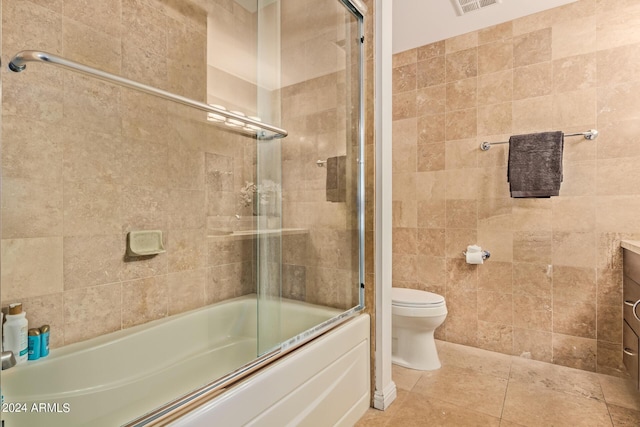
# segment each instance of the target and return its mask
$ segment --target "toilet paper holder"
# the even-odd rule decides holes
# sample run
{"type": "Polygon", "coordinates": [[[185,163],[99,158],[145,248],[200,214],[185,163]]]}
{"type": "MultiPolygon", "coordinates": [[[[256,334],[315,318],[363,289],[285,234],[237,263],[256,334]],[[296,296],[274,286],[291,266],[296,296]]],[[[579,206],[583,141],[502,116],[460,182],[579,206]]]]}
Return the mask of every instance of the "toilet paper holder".
{"type": "MultiPolygon", "coordinates": [[[[482,253],[482,259],[484,260],[489,259],[491,255],[489,251],[485,250],[483,250],[482,253]]],[[[468,252],[464,251],[462,253],[465,258],[466,258],[467,253],[468,252]]]]}

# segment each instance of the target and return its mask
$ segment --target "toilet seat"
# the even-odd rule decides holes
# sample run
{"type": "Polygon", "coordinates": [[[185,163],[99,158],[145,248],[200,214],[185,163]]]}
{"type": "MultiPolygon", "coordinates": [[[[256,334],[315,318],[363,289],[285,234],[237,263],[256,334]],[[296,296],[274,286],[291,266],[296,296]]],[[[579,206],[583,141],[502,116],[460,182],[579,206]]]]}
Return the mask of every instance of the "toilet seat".
{"type": "Polygon", "coordinates": [[[418,308],[431,308],[440,307],[445,305],[445,300],[443,296],[430,292],[412,289],[392,287],[392,305],[397,307],[418,308]]]}

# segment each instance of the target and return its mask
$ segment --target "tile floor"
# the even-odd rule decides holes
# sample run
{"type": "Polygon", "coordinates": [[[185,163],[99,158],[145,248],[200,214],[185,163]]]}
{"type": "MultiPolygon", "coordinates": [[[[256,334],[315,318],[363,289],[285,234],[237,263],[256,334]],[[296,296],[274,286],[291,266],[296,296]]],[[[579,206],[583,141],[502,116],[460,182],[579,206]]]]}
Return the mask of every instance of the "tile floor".
{"type": "Polygon", "coordinates": [[[370,408],[355,426],[359,427],[380,426],[453,426],[457,427],[478,426],[492,426],[511,427],[524,426],[541,427],[554,426],[589,427],[593,426],[640,427],[640,395],[629,380],[584,371],[502,354],[446,342],[437,341],[442,368],[436,371],[417,371],[393,365],[392,377],[397,387],[398,397],[385,412],[370,408]]]}

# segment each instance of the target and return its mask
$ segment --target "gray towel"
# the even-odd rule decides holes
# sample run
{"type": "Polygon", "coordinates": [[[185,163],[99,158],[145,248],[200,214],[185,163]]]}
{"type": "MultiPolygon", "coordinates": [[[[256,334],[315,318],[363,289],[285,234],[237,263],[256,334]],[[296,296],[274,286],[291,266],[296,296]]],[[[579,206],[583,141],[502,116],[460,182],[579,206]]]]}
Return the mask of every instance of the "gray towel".
{"type": "Polygon", "coordinates": [[[562,166],[563,146],[564,134],[560,131],[531,134],[517,135],[511,137],[509,141],[508,179],[512,198],[546,198],[559,195],[560,186],[563,178],[562,166]]]}
{"type": "Polygon", "coordinates": [[[326,168],[326,199],[330,202],[346,202],[346,156],[327,157],[326,168]]]}

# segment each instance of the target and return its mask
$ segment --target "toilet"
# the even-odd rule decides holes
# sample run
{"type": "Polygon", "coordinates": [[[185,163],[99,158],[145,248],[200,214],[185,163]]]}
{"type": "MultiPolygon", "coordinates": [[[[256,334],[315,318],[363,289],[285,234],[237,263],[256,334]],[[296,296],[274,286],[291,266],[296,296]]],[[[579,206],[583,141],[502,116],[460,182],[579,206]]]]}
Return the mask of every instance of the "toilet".
{"type": "Polygon", "coordinates": [[[435,344],[434,335],[435,329],[443,323],[447,314],[447,310],[444,297],[434,293],[418,290],[392,287],[392,363],[405,367],[418,370],[435,370],[441,367],[435,344]]]}

